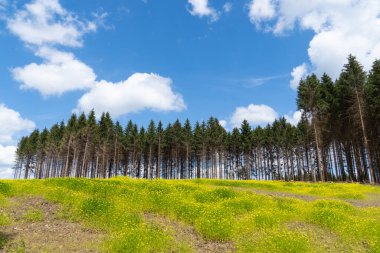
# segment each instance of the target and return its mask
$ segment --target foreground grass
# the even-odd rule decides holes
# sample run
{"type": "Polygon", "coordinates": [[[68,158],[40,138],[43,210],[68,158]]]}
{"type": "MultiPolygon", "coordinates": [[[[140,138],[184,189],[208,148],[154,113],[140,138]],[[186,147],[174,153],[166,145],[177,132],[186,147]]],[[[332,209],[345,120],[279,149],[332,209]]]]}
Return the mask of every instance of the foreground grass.
{"type": "MultiPolygon", "coordinates": [[[[380,210],[379,206],[355,205],[351,203],[365,203],[369,199],[380,199],[380,187],[355,184],[307,183],[207,180],[189,180],[181,181],[159,180],[143,180],[120,178],[106,180],[74,179],[59,179],[19,181],[0,181],[0,206],[5,205],[8,197],[28,195],[41,196],[62,206],[61,216],[67,219],[81,222],[88,226],[103,230],[108,234],[108,239],[103,243],[102,252],[190,252],[199,250],[186,241],[179,241],[162,227],[146,220],[144,214],[153,214],[193,226],[196,232],[207,241],[214,241],[231,244],[235,252],[380,252],[380,210]],[[276,192],[290,193],[294,195],[316,197],[308,201],[302,198],[277,196],[276,192]],[[262,194],[257,194],[249,189],[259,189],[262,194]]],[[[40,214],[32,210],[25,216],[26,220],[40,220],[40,214]]],[[[8,217],[0,215],[0,227],[8,222],[8,217]]],[[[3,242],[0,234],[0,247],[3,242]]]]}

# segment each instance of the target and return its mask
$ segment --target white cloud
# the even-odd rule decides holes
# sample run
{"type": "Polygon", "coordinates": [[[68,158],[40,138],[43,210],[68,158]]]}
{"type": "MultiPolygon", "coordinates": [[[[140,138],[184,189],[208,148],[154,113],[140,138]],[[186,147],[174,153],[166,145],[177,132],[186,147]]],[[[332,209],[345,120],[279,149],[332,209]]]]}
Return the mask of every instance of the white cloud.
{"type": "Polygon", "coordinates": [[[208,0],[188,0],[188,2],[191,6],[191,8],[189,11],[191,15],[201,17],[210,17],[212,21],[216,21],[219,17],[219,13],[213,8],[209,6],[208,0]]]}
{"type": "Polygon", "coordinates": [[[25,134],[30,132],[36,127],[34,122],[27,119],[22,118],[20,114],[16,111],[7,107],[0,103],[0,178],[13,178],[13,170],[11,169],[14,163],[15,159],[15,155],[16,147],[15,145],[17,137],[21,134],[25,134]]]}
{"type": "MultiPolygon", "coordinates": [[[[13,78],[21,83],[21,88],[38,90],[44,96],[57,95],[61,95],[66,92],[90,88],[95,82],[96,76],[91,68],[79,60],[73,54],[54,48],[57,46],[79,47],[83,45],[82,38],[85,33],[96,30],[96,24],[92,22],[82,21],[72,13],[63,8],[60,4],[58,0],[34,0],[15,13],[12,17],[7,20],[7,26],[9,30],[27,44],[34,52],[36,56],[42,58],[42,63],[32,63],[22,67],[18,67],[11,69],[13,78]]],[[[97,22],[102,22],[105,16],[101,15],[97,17],[97,22]]]]}
{"type": "Polygon", "coordinates": [[[3,10],[5,10],[8,5],[8,4],[7,0],[0,0],[0,11],[3,10]]]}
{"type": "MultiPolygon", "coordinates": [[[[185,104],[181,95],[174,92],[171,87],[172,81],[155,74],[136,73],[126,80],[119,83],[113,83],[105,81],[98,82],[93,69],[76,58],[74,54],[56,48],[59,46],[66,46],[75,47],[82,46],[82,37],[86,32],[96,30],[96,23],[82,22],[73,14],[67,11],[60,5],[58,0],[36,0],[29,4],[25,5],[24,9],[17,11],[13,18],[8,20],[7,24],[10,31],[18,36],[34,50],[35,55],[42,59],[42,63],[32,63],[22,67],[16,67],[11,70],[14,78],[21,83],[21,88],[38,90],[43,96],[61,95],[67,92],[77,90],[90,90],[79,99],[77,110],[89,111],[94,108],[98,113],[108,111],[116,116],[148,109],[156,111],[179,111],[185,108],[185,104]]],[[[195,1],[196,6],[194,10],[200,11],[202,15],[213,15],[212,8],[210,13],[205,9],[195,1]]],[[[108,14],[94,14],[99,25],[104,26],[103,20],[108,14]]]]}
{"type": "Polygon", "coordinates": [[[0,179],[11,179],[13,178],[13,174],[14,172],[12,168],[7,166],[3,167],[0,166],[0,179]]]}
{"type": "Polygon", "coordinates": [[[9,146],[4,146],[0,144],[0,167],[5,166],[12,166],[15,160],[15,156],[16,146],[11,145],[9,146]]]}
{"type": "MultiPolygon", "coordinates": [[[[251,104],[246,107],[237,107],[233,113],[231,118],[228,121],[224,120],[219,121],[222,126],[227,130],[236,127],[240,127],[243,120],[247,120],[253,127],[260,126],[265,126],[268,124],[272,124],[275,120],[279,118],[279,114],[275,110],[269,106],[264,104],[260,105],[251,104]]],[[[295,126],[298,124],[301,119],[302,115],[302,111],[298,111],[294,112],[289,114],[291,115],[286,114],[283,116],[287,121],[289,123],[295,126]]]]}
{"type": "Polygon", "coordinates": [[[302,117],[302,110],[301,112],[300,110],[295,112],[291,115],[286,115],[284,116],[287,121],[288,122],[293,125],[296,126],[300,121],[302,117]]]}
{"type": "Polygon", "coordinates": [[[225,13],[229,13],[232,9],[232,3],[228,2],[227,2],[223,5],[223,9],[225,13]]]}
{"type": "Polygon", "coordinates": [[[35,123],[27,119],[23,119],[19,113],[9,108],[2,104],[0,104],[0,144],[9,144],[14,143],[14,138],[16,134],[22,133],[26,131],[29,132],[35,128],[35,123]]]}
{"type": "Polygon", "coordinates": [[[242,120],[247,120],[250,124],[255,126],[260,125],[265,125],[269,123],[272,123],[278,116],[277,112],[272,108],[266,105],[259,105],[251,104],[246,107],[237,107],[234,112],[231,118],[230,123],[233,127],[237,127],[241,125],[242,120]]]}
{"type": "Polygon", "coordinates": [[[109,112],[114,116],[118,116],[134,112],[138,112],[147,109],[155,111],[180,111],[186,108],[184,101],[181,95],[172,91],[172,80],[155,74],[139,73],[135,73],[126,80],[118,83],[113,83],[105,81],[98,82],[95,87],[85,94],[79,99],[76,111],[83,111],[87,112],[93,109],[98,113],[105,112],[109,112]]]}
{"type": "Polygon", "coordinates": [[[303,64],[298,66],[294,68],[293,69],[291,73],[292,79],[290,82],[290,87],[295,90],[298,88],[300,80],[305,78],[306,77],[308,73],[307,68],[307,66],[304,62],[303,64]]]}
{"type": "Polygon", "coordinates": [[[27,89],[34,89],[39,91],[43,96],[56,95],[61,95],[66,92],[76,90],[81,90],[89,88],[93,86],[95,82],[96,76],[92,69],[82,62],[75,58],[73,54],[67,52],[63,52],[47,47],[41,47],[35,54],[45,60],[40,64],[32,63],[23,67],[19,67],[12,69],[12,73],[15,80],[19,81],[23,85],[20,87],[27,89]]]}
{"type": "Polygon", "coordinates": [[[229,123],[225,120],[219,120],[219,124],[224,128],[226,129],[228,124],[229,123]]]}
{"type": "MultiPolygon", "coordinates": [[[[96,30],[96,24],[89,22],[83,22],[71,13],[67,11],[60,5],[58,0],[36,0],[30,4],[26,4],[23,10],[17,11],[13,18],[8,21],[8,28],[22,40],[26,43],[36,45],[31,49],[35,50],[35,54],[43,60],[41,64],[34,63],[12,69],[13,78],[20,82],[23,89],[34,89],[40,92],[43,96],[60,95],[70,91],[92,89],[78,101],[78,109],[88,111],[94,108],[98,112],[110,111],[115,116],[147,109],[162,111],[181,110],[186,107],[181,95],[174,93],[171,89],[172,80],[153,74],[136,73],[127,80],[116,84],[105,81],[97,82],[93,69],[79,60],[71,53],[55,49],[57,45],[74,47],[82,46],[82,37],[86,32],[96,30]]],[[[195,3],[197,7],[193,10],[200,11],[202,15],[209,15],[214,16],[212,12],[208,13],[199,3],[195,3]]],[[[103,20],[108,14],[95,15],[98,24],[104,25],[103,20]]]]}
{"type": "MultiPolygon", "coordinates": [[[[356,56],[366,69],[369,70],[374,59],[379,57],[380,53],[380,1],[370,0],[357,0],[353,1],[343,0],[312,0],[308,1],[288,0],[254,0],[252,3],[256,2],[271,3],[271,8],[266,11],[258,12],[254,21],[267,26],[268,30],[276,34],[282,34],[297,27],[313,31],[314,35],[309,44],[308,54],[312,71],[319,75],[326,71],[333,79],[337,78],[346,59],[350,53],[356,56]]],[[[256,13],[250,4],[250,18],[252,21],[251,12],[256,13]]]]}
{"type": "Polygon", "coordinates": [[[9,179],[13,178],[14,172],[12,168],[14,164],[15,160],[15,158],[16,146],[4,146],[0,144],[0,179],[9,179]]]}
{"type": "Polygon", "coordinates": [[[96,24],[92,22],[85,22],[80,20],[73,14],[64,9],[60,4],[58,0],[34,0],[33,2],[25,5],[23,9],[17,11],[13,17],[7,20],[7,26],[10,31],[26,43],[39,46],[47,44],[54,45],[61,45],[65,46],[78,47],[82,46],[82,38],[85,33],[96,30],[96,24]]]}
{"type": "Polygon", "coordinates": [[[249,15],[250,21],[256,25],[259,29],[261,21],[262,22],[268,20],[274,17],[275,13],[275,6],[272,0],[252,0],[249,5],[249,15]]]}

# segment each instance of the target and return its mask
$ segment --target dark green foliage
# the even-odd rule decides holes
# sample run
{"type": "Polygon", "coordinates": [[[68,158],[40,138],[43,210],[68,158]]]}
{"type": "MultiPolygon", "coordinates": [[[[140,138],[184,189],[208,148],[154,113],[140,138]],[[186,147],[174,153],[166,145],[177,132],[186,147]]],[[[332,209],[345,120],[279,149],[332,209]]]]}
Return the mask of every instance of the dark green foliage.
{"type": "Polygon", "coordinates": [[[232,199],[236,197],[236,192],[230,189],[226,188],[221,188],[216,190],[215,190],[205,193],[207,194],[203,193],[195,194],[195,198],[197,202],[203,203],[207,203],[223,201],[227,199],[232,199]]]}
{"type": "Polygon", "coordinates": [[[342,202],[334,201],[321,200],[316,202],[313,207],[310,218],[311,222],[324,226],[331,229],[341,229],[348,225],[351,221],[346,213],[351,213],[355,211],[353,207],[348,204],[342,202]]]}
{"type": "Polygon", "coordinates": [[[98,197],[94,197],[87,200],[83,202],[81,209],[83,215],[91,217],[92,216],[97,216],[108,215],[107,211],[108,212],[111,208],[112,210],[112,202],[111,202],[107,199],[98,197]]]}
{"type": "Polygon", "coordinates": [[[0,194],[5,195],[9,195],[11,191],[11,190],[10,186],[6,183],[2,182],[0,182],[0,194]]]}

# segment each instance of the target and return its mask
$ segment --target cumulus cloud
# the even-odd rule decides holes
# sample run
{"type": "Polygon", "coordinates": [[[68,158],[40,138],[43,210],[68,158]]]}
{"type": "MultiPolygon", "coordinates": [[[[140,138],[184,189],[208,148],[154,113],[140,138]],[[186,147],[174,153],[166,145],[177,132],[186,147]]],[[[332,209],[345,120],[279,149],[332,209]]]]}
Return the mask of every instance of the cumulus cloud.
{"type": "Polygon", "coordinates": [[[273,122],[278,116],[277,112],[272,108],[266,105],[263,104],[259,105],[251,104],[246,107],[237,107],[234,112],[231,118],[230,123],[233,127],[237,127],[241,125],[242,120],[247,120],[252,126],[262,125],[262,126],[273,122]]]}
{"type": "Polygon", "coordinates": [[[45,47],[41,47],[35,54],[43,59],[43,63],[39,64],[33,63],[27,65],[23,67],[19,67],[12,69],[12,73],[15,80],[19,81],[22,85],[21,87],[25,89],[35,89],[45,96],[56,95],[61,95],[66,92],[77,90],[81,90],[89,88],[94,85],[96,78],[95,74],[91,68],[79,60],[71,53],[59,51],[52,48],[45,47]]]}
{"type": "Polygon", "coordinates": [[[8,166],[1,167],[0,165],[0,179],[11,179],[13,178],[13,174],[14,172],[12,168],[8,166]]]}
{"type": "Polygon", "coordinates": [[[13,172],[12,167],[14,164],[15,160],[16,146],[4,146],[0,144],[0,179],[3,178],[13,178],[13,172]]]}
{"type": "MultiPolygon", "coordinates": [[[[80,21],[75,15],[67,11],[60,5],[58,0],[36,0],[29,4],[26,4],[22,10],[17,11],[13,18],[8,20],[8,27],[10,31],[18,36],[25,42],[32,45],[35,55],[42,59],[42,63],[32,63],[22,67],[16,67],[11,70],[14,78],[21,83],[21,88],[38,90],[43,96],[61,95],[67,92],[77,90],[90,90],[78,100],[77,110],[87,111],[94,109],[98,112],[109,112],[115,116],[147,109],[158,111],[179,111],[185,108],[185,104],[181,95],[174,92],[171,87],[172,82],[169,78],[165,78],[155,74],[136,73],[126,80],[119,83],[113,83],[105,81],[98,82],[93,69],[76,58],[74,54],[57,49],[57,46],[75,47],[82,46],[82,37],[86,32],[96,30],[96,23],[80,21]]],[[[208,9],[207,3],[203,7],[198,1],[194,1],[194,10],[204,15],[213,15],[212,9],[208,9]],[[211,10],[210,14],[207,10],[211,10]]],[[[105,13],[101,15],[95,15],[99,25],[105,24],[101,21],[108,15],[105,13]]]]}
{"type": "Polygon", "coordinates": [[[208,0],[188,0],[188,4],[189,3],[191,7],[189,11],[191,15],[201,17],[207,17],[211,18],[212,21],[216,21],[219,17],[219,13],[213,8],[209,6],[208,0]]]}
{"type": "Polygon", "coordinates": [[[83,111],[87,112],[93,109],[98,113],[105,112],[109,112],[115,117],[129,113],[138,112],[147,109],[155,111],[180,111],[186,108],[183,98],[179,93],[175,93],[172,88],[172,80],[168,78],[162,77],[156,74],[139,73],[135,73],[126,80],[118,83],[113,83],[105,81],[98,82],[89,92],[85,94],[79,99],[76,111],[83,111]]]}
{"type": "Polygon", "coordinates": [[[13,139],[15,135],[27,131],[29,132],[35,128],[35,123],[27,119],[22,118],[20,114],[16,111],[7,107],[0,103],[0,144],[9,144],[14,142],[13,139]]]}
{"type": "Polygon", "coordinates": [[[286,115],[284,116],[287,121],[288,122],[293,125],[296,126],[300,121],[302,117],[302,112],[303,111],[299,110],[295,112],[291,115],[286,115]]]}
{"type": "Polygon", "coordinates": [[[13,174],[14,172],[12,168],[13,164],[14,166],[15,158],[16,146],[10,145],[12,146],[4,146],[0,144],[0,179],[8,179],[13,178],[13,174]]]}
{"type": "Polygon", "coordinates": [[[30,132],[36,127],[34,122],[27,119],[22,118],[20,114],[16,111],[7,107],[0,103],[0,178],[11,178],[13,175],[12,167],[14,162],[15,157],[16,145],[15,147],[16,139],[20,134],[24,134],[30,132]]]}
{"type": "Polygon", "coordinates": [[[228,2],[227,2],[223,5],[223,9],[225,13],[229,13],[232,9],[232,3],[228,2]]]}
{"type": "Polygon", "coordinates": [[[295,90],[298,88],[300,80],[305,78],[306,77],[308,73],[307,69],[307,65],[304,63],[294,68],[293,69],[291,73],[292,79],[290,82],[290,87],[295,90]]]}
{"type": "Polygon", "coordinates": [[[370,69],[373,60],[380,55],[380,1],[366,0],[347,1],[345,0],[329,0],[325,1],[317,0],[306,1],[290,0],[253,0],[250,5],[249,16],[252,22],[260,25],[264,24],[270,31],[277,35],[285,33],[298,27],[303,30],[310,30],[314,32],[314,36],[309,43],[308,54],[312,71],[319,75],[325,72],[329,74],[333,79],[338,77],[342,67],[347,62],[346,58],[350,53],[356,56],[366,69],[370,69]],[[257,6],[261,6],[262,11],[258,11],[257,6]]]}
{"type": "Polygon", "coordinates": [[[228,122],[225,120],[219,120],[219,124],[224,128],[227,129],[228,122]]]}
{"type": "Polygon", "coordinates": [[[36,0],[25,5],[23,9],[17,11],[14,16],[7,21],[7,26],[10,31],[26,43],[39,46],[47,44],[61,45],[65,46],[78,47],[82,46],[82,37],[85,33],[96,30],[96,23],[81,21],[73,14],[64,9],[60,4],[58,0],[36,0]]]}
{"type": "Polygon", "coordinates": [[[9,146],[4,146],[0,144],[0,167],[5,166],[12,166],[15,160],[15,156],[16,146],[11,145],[9,146]]]}
{"type": "Polygon", "coordinates": [[[0,11],[5,10],[7,8],[8,4],[9,3],[5,0],[0,0],[0,11]]]}
{"type": "Polygon", "coordinates": [[[7,19],[7,26],[9,30],[23,41],[34,51],[35,55],[42,59],[42,63],[32,63],[22,67],[18,67],[11,69],[12,74],[14,79],[21,83],[21,88],[28,89],[34,89],[40,92],[43,96],[60,95],[66,92],[77,90],[82,90],[90,87],[95,83],[96,76],[91,68],[76,58],[73,54],[56,49],[57,46],[76,47],[81,47],[83,44],[82,38],[85,33],[96,30],[97,26],[94,22],[82,21],[76,16],[62,7],[58,0],[34,0],[15,13],[12,17],[7,19]]]}
{"type": "Polygon", "coordinates": [[[260,27],[260,23],[264,21],[268,20],[274,17],[275,13],[275,6],[272,0],[253,0],[249,5],[249,17],[251,22],[255,24],[259,29],[260,27]]]}
{"type": "MultiPolygon", "coordinates": [[[[264,126],[272,123],[279,118],[279,114],[271,107],[263,104],[259,105],[251,104],[246,107],[237,107],[228,121],[224,120],[221,120],[220,123],[225,129],[229,129],[232,127],[240,127],[243,120],[247,120],[252,126],[264,126]]],[[[289,115],[287,114],[283,116],[287,121],[289,123],[295,126],[298,124],[301,119],[302,115],[302,111],[297,111],[289,115]]]]}

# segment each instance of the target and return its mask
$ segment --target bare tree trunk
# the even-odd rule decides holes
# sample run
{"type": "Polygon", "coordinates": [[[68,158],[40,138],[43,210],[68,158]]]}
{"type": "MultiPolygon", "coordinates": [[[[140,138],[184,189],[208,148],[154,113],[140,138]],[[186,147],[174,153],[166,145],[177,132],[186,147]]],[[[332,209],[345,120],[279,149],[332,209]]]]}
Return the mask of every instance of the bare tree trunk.
{"type": "Polygon", "coordinates": [[[186,169],[185,167],[186,171],[186,176],[185,176],[188,180],[189,176],[189,145],[187,142],[186,147],[186,169]]]}
{"type": "Polygon", "coordinates": [[[105,149],[105,145],[103,145],[102,156],[102,164],[101,162],[102,166],[101,164],[102,168],[102,176],[100,177],[105,178],[106,178],[106,162],[105,153],[106,153],[105,149]]]}
{"type": "Polygon", "coordinates": [[[339,172],[336,156],[336,147],[335,140],[332,147],[333,153],[333,157],[335,170],[336,178],[337,181],[340,181],[341,175],[340,177],[339,172]]]}
{"type": "Polygon", "coordinates": [[[88,146],[88,137],[86,140],[84,152],[83,156],[82,167],[82,175],[80,176],[84,177],[85,176],[84,173],[85,170],[84,169],[86,161],[87,150],[88,146]]]}
{"type": "Polygon", "coordinates": [[[152,146],[150,143],[149,148],[148,162],[147,171],[147,177],[148,179],[151,178],[152,162],[152,146]]]}
{"type": "Polygon", "coordinates": [[[295,180],[295,176],[294,163],[294,158],[293,149],[291,149],[290,159],[291,167],[291,176],[290,176],[293,181],[295,180]]]}
{"type": "Polygon", "coordinates": [[[25,168],[25,170],[24,179],[28,179],[29,175],[30,167],[31,158],[28,154],[26,163],[25,168]]]}
{"type": "Polygon", "coordinates": [[[353,146],[354,150],[354,156],[356,167],[358,181],[363,182],[364,179],[362,173],[362,164],[360,158],[358,147],[358,146],[354,144],[353,146]]]}
{"type": "Polygon", "coordinates": [[[375,177],[374,172],[373,163],[369,146],[369,142],[367,136],[366,131],[363,114],[361,102],[358,91],[359,90],[355,89],[355,92],[358,106],[360,119],[362,132],[364,138],[364,142],[365,148],[368,158],[368,162],[370,170],[370,173],[371,177],[369,178],[369,182],[372,184],[376,183],[375,182],[375,177]]]}
{"type": "Polygon", "coordinates": [[[112,175],[109,175],[109,177],[111,177],[114,175],[118,175],[117,174],[118,168],[118,163],[117,159],[118,147],[117,149],[118,143],[118,138],[116,135],[114,149],[113,167],[113,173],[112,172],[112,169],[111,172],[112,175]]]}
{"type": "Polygon", "coordinates": [[[280,150],[277,146],[276,150],[277,152],[277,168],[278,166],[277,170],[278,172],[277,171],[278,175],[278,180],[281,180],[282,178],[281,162],[280,161],[280,150]]]}
{"type": "Polygon", "coordinates": [[[70,152],[71,140],[71,136],[70,136],[68,144],[68,148],[66,158],[65,167],[61,174],[62,176],[63,177],[67,176],[68,171],[69,167],[69,158],[70,152]]]}
{"type": "Polygon", "coordinates": [[[197,163],[197,167],[196,178],[199,179],[201,175],[200,176],[201,172],[201,158],[197,155],[196,159],[197,163]]]}
{"type": "Polygon", "coordinates": [[[351,147],[350,143],[345,143],[344,148],[346,159],[347,166],[349,175],[349,180],[353,181],[356,180],[355,176],[353,172],[352,157],[351,147]]]}
{"type": "Polygon", "coordinates": [[[99,166],[99,157],[100,156],[96,155],[96,159],[95,172],[94,177],[99,177],[99,168],[98,170],[99,166]]]}
{"type": "Polygon", "coordinates": [[[77,148],[74,148],[73,166],[73,168],[70,172],[72,173],[69,173],[69,176],[74,175],[74,177],[75,177],[77,169],[78,157],[77,158],[78,154],[77,156],[78,151],[77,148]]]}
{"type": "Polygon", "coordinates": [[[341,176],[343,181],[347,181],[346,172],[345,174],[343,159],[343,155],[342,146],[341,144],[337,144],[338,146],[338,155],[337,153],[338,157],[339,163],[341,171],[341,176]]]}
{"type": "Polygon", "coordinates": [[[158,140],[157,155],[156,172],[156,178],[160,178],[161,161],[161,139],[159,135],[158,140]]]}
{"type": "Polygon", "coordinates": [[[201,178],[203,178],[203,175],[202,174],[203,174],[206,168],[207,171],[206,158],[206,153],[204,144],[203,143],[202,150],[202,170],[201,178]]]}
{"type": "MultiPolygon", "coordinates": [[[[316,151],[317,158],[317,162],[319,171],[321,175],[321,181],[325,181],[325,177],[324,172],[323,165],[321,157],[322,157],[321,152],[321,150],[319,144],[319,138],[317,129],[314,117],[313,116],[312,123],[313,121],[313,126],[315,139],[317,152],[316,151]]],[[[314,182],[316,181],[314,178],[314,182]]]]}

